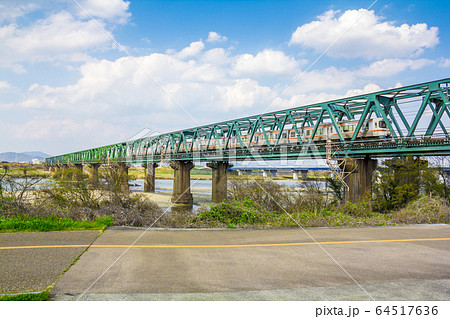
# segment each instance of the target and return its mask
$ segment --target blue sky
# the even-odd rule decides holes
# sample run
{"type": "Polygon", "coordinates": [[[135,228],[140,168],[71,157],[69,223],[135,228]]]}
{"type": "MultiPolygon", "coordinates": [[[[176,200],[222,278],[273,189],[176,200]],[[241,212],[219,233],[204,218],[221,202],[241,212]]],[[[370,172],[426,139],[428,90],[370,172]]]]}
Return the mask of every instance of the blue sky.
{"type": "Polygon", "coordinates": [[[18,1],[0,0],[0,152],[38,150],[54,155],[123,141],[143,129],[153,132],[166,132],[260,113],[374,91],[450,77],[450,48],[449,21],[443,18],[450,13],[450,3],[446,1],[300,1],[160,1],[76,0],[18,1]],[[323,54],[316,64],[312,63],[323,54]]]}

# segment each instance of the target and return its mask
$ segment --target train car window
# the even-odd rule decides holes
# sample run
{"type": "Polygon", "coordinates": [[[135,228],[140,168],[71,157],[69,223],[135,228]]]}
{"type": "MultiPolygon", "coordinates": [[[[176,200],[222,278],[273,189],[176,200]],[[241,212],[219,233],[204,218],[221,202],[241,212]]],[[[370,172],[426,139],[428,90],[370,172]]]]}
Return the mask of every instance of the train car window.
{"type": "Polygon", "coordinates": [[[295,133],[293,130],[290,134],[291,137],[295,137],[295,133]]]}
{"type": "Polygon", "coordinates": [[[375,121],[375,128],[377,128],[377,123],[375,121]]]}
{"type": "Polygon", "coordinates": [[[287,135],[286,133],[283,133],[282,136],[283,139],[286,139],[287,135]]]}
{"type": "Polygon", "coordinates": [[[382,128],[386,128],[387,127],[385,122],[384,121],[380,121],[379,123],[379,127],[382,128]]]}

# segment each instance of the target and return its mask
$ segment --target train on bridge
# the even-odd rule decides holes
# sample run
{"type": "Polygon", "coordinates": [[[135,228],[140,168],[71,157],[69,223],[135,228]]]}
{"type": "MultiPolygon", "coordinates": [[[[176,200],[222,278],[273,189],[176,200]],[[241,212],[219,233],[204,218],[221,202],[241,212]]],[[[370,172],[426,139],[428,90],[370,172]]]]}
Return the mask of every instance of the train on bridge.
{"type": "MultiPolygon", "coordinates": [[[[299,145],[300,143],[296,131],[303,142],[310,140],[314,130],[314,126],[307,126],[300,128],[293,125],[281,131],[273,130],[252,134],[239,135],[243,147],[266,147],[274,144],[278,140],[278,145],[299,145]]],[[[212,138],[210,142],[208,138],[195,141],[192,149],[192,140],[187,140],[186,144],[183,143],[178,149],[177,153],[189,151],[199,151],[208,147],[209,150],[233,149],[240,148],[241,144],[238,135],[230,138],[227,145],[227,137],[212,138]]],[[[357,135],[357,139],[383,139],[392,136],[383,118],[374,118],[366,120],[357,135]]],[[[318,126],[317,131],[313,139],[314,142],[339,141],[339,136],[332,123],[325,123],[318,126]]],[[[345,139],[350,139],[355,132],[359,120],[338,121],[338,126],[345,139]]],[[[169,146],[166,150],[165,154],[172,154],[172,147],[169,146]]],[[[160,146],[155,153],[161,153],[163,145],[160,146]]],[[[174,148],[178,147],[175,143],[174,148]]]]}

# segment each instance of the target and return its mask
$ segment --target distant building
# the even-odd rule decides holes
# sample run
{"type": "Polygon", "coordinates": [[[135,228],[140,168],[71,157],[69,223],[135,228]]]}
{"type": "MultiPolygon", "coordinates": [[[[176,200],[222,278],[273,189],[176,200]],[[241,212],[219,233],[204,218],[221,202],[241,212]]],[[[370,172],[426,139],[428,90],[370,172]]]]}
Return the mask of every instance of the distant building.
{"type": "Polygon", "coordinates": [[[31,162],[33,164],[42,164],[43,162],[43,160],[37,159],[32,159],[31,162]]]}

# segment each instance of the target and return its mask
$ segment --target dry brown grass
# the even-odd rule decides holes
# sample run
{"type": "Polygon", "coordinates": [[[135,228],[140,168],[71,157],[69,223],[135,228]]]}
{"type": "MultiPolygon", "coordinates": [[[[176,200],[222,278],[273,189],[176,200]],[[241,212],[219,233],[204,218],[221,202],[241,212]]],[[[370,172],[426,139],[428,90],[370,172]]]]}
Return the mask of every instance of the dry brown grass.
{"type": "Polygon", "coordinates": [[[425,224],[446,223],[450,223],[450,203],[446,200],[439,197],[425,196],[415,201],[411,202],[405,207],[393,213],[392,214],[392,221],[401,224],[425,224]]]}

